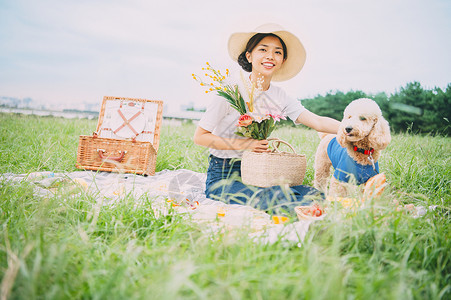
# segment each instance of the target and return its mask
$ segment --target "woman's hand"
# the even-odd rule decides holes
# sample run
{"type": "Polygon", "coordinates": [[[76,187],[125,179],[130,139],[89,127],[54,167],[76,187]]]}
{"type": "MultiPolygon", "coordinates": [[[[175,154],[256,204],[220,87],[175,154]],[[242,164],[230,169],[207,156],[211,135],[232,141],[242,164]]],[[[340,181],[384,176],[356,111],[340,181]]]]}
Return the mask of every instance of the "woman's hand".
{"type": "Polygon", "coordinates": [[[260,153],[265,152],[269,152],[270,150],[268,149],[269,143],[267,140],[261,140],[249,139],[248,141],[247,139],[248,145],[247,150],[250,150],[254,152],[260,153]]]}

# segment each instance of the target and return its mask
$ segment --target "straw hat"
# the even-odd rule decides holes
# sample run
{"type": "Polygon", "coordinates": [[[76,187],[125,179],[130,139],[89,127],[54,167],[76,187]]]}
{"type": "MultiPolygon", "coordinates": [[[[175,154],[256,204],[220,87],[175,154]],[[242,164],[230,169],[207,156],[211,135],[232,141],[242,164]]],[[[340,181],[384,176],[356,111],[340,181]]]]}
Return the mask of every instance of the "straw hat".
{"type": "Polygon", "coordinates": [[[306,58],[306,54],[305,49],[300,41],[296,36],[282,28],[280,25],[270,23],[259,26],[253,32],[239,32],[231,35],[228,42],[228,51],[231,58],[235,61],[237,61],[240,54],[244,51],[249,39],[257,33],[272,33],[280,37],[286,45],[287,49],[287,58],[280,69],[275,73],[272,79],[274,81],[285,81],[295,76],[303,68],[306,58]]]}

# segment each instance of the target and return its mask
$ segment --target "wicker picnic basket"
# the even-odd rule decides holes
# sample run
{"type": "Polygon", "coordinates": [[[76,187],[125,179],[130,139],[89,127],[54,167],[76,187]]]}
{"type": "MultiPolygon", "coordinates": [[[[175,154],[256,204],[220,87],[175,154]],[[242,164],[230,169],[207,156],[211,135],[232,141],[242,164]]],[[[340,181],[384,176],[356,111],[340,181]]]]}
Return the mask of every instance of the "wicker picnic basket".
{"type": "Polygon", "coordinates": [[[160,130],[162,119],[163,101],[132,98],[104,96],[99,116],[96,132],[91,136],[87,136],[83,135],[79,137],[79,143],[76,167],[80,169],[114,172],[132,173],[146,175],[154,175],[159,144],[160,130]]]}
{"type": "Polygon", "coordinates": [[[287,142],[277,139],[271,139],[270,143],[273,149],[272,152],[259,153],[248,151],[244,152],[241,163],[241,176],[244,184],[262,187],[267,187],[287,184],[291,186],[301,185],[305,176],[306,168],[306,159],[305,155],[297,154],[293,147],[287,142]],[[293,153],[279,151],[279,147],[281,143],[287,145],[293,153]]]}

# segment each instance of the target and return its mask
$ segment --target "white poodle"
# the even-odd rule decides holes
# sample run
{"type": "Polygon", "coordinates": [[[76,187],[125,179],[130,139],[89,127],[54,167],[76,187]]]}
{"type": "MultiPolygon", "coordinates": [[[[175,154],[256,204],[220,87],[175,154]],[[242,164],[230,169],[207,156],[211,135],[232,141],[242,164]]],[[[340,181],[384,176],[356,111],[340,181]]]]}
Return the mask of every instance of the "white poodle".
{"type": "Polygon", "coordinates": [[[315,171],[314,185],[317,189],[327,192],[327,186],[331,165],[335,170],[329,188],[328,195],[344,197],[350,195],[357,185],[364,184],[372,177],[379,173],[378,160],[381,154],[381,150],[385,149],[391,140],[389,125],[387,121],[383,118],[381,110],[375,101],[366,98],[362,98],[353,101],[347,106],[344,112],[344,116],[338,131],[337,135],[325,134],[320,134],[321,140],[316,152],[314,165],[315,171]]]}

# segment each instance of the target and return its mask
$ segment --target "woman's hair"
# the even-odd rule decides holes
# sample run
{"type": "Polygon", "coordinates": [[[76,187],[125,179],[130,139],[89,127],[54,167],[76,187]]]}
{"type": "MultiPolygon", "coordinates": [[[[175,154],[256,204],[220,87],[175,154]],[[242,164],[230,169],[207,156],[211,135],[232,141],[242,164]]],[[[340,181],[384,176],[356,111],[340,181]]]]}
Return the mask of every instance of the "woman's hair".
{"type": "Polygon", "coordinates": [[[287,57],[287,49],[285,44],[283,40],[278,36],[272,33],[257,33],[249,39],[249,40],[244,51],[238,56],[238,64],[247,72],[251,72],[252,70],[252,64],[247,60],[246,55],[247,52],[252,52],[253,49],[258,45],[260,41],[266,37],[270,36],[277,37],[280,41],[282,45],[283,51],[284,61],[287,57]]]}

